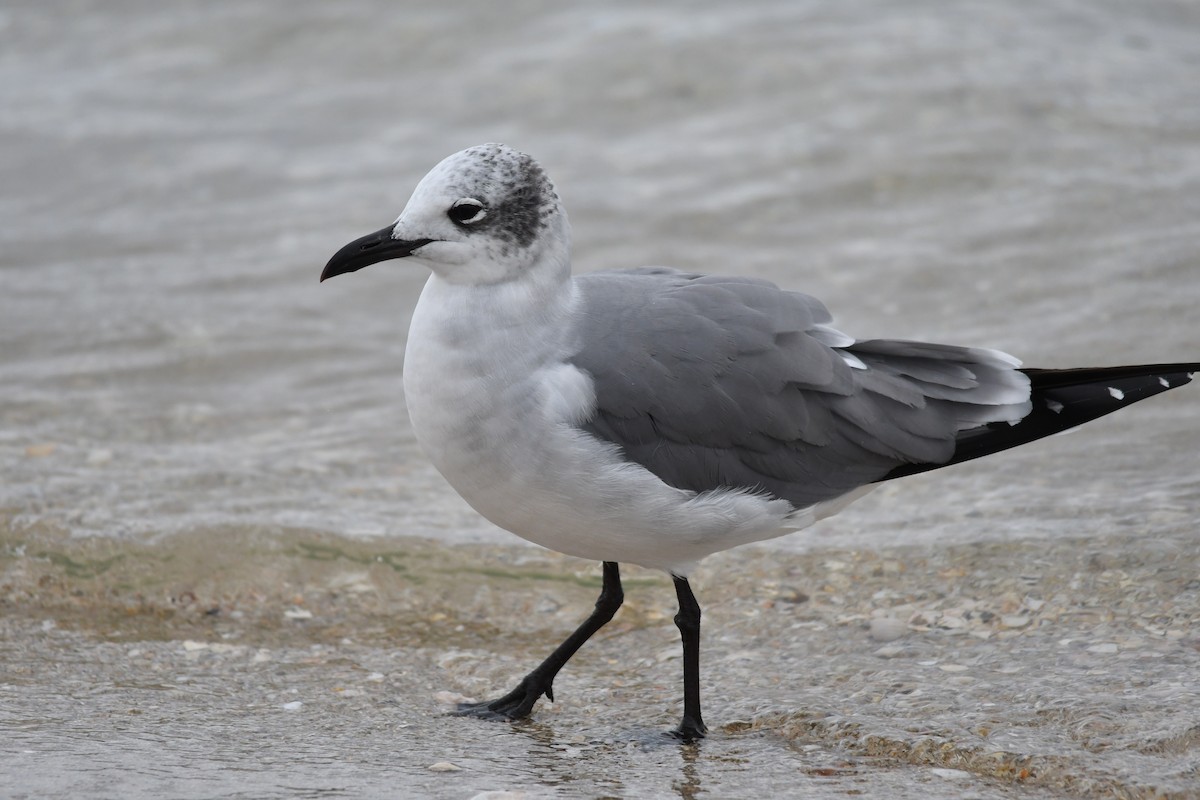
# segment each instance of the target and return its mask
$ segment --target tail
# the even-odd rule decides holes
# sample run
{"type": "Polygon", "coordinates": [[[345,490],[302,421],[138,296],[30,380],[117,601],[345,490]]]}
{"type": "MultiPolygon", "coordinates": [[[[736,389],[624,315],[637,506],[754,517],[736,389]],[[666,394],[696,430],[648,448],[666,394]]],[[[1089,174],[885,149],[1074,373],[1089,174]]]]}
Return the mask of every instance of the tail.
{"type": "Polygon", "coordinates": [[[919,473],[963,462],[1033,441],[1093,420],[1136,402],[1188,383],[1200,369],[1200,362],[1101,368],[1054,369],[1023,369],[1031,382],[1032,411],[1015,425],[999,422],[959,432],[953,458],[945,463],[923,463],[903,465],[886,474],[881,481],[919,473]]]}

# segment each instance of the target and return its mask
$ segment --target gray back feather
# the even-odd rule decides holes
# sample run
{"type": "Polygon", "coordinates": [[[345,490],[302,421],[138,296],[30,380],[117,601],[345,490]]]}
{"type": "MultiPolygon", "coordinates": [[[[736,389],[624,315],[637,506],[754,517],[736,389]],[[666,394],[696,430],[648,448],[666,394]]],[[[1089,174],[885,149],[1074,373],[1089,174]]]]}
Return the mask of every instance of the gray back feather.
{"type": "Polygon", "coordinates": [[[570,360],[595,379],[597,411],[582,427],[614,445],[669,485],[698,492],[728,487],[770,493],[802,508],[840,495],[883,477],[900,464],[949,462],[959,433],[994,421],[1016,421],[1029,412],[1029,383],[1011,358],[992,351],[899,341],[855,341],[828,326],[831,316],[817,299],[756,279],[694,275],[663,268],[591,273],[576,278],[581,293],[580,350],[570,360]]]}

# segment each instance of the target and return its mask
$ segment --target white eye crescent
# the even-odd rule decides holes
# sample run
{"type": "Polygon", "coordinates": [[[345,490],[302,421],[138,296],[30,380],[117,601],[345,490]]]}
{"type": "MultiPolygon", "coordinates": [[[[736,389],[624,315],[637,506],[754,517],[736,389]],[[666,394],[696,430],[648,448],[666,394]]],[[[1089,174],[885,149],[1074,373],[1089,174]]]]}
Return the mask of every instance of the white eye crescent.
{"type": "Polygon", "coordinates": [[[474,198],[467,197],[455,201],[446,213],[454,223],[461,225],[469,225],[479,222],[487,216],[487,211],[482,202],[474,198]]]}

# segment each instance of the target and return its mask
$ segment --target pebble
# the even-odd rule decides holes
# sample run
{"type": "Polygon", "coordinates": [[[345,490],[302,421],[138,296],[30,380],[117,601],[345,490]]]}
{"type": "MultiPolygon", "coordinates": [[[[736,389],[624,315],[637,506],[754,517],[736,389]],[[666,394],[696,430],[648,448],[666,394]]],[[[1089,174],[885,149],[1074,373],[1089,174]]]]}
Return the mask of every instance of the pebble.
{"type": "Polygon", "coordinates": [[[1086,648],[1088,652],[1099,654],[1114,654],[1118,652],[1119,648],[1117,644],[1109,642],[1110,643],[1099,643],[1086,648]]]}
{"type": "Polygon", "coordinates": [[[890,642],[900,638],[908,633],[908,627],[906,623],[893,617],[879,617],[871,620],[869,624],[869,634],[872,639],[879,642],[890,642]]]}
{"type": "Polygon", "coordinates": [[[536,613],[553,613],[558,611],[563,605],[552,597],[547,595],[542,597],[535,609],[536,613]]]}
{"type": "Polygon", "coordinates": [[[942,768],[931,768],[930,772],[934,775],[941,778],[951,780],[964,780],[972,778],[972,774],[966,771],[956,769],[942,768]]]}
{"type": "Polygon", "coordinates": [[[303,701],[291,701],[282,705],[283,710],[291,712],[299,711],[303,705],[303,701]]]}
{"type": "Polygon", "coordinates": [[[329,588],[355,594],[372,593],[376,588],[368,573],[364,571],[340,575],[329,581],[329,588]]]}
{"type": "Polygon", "coordinates": [[[473,702],[472,698],[470,698],[460,693],[442,690],[435,693],[434,698],[436,702],[445,705],[457,705],[461,703],[473,702]]]}
{"type": "Polygon", "coordinates": [[[1001,618],[1001,624],[1004,628],[1015,629],[1023,628],[1029,625],[1031,621],[1029,617],[1021,615],[1011,614],[1013,615],[1003,615],[1001,618]]]}
{"type": "Polygon", "coordinates": [[[428,767],[429,771],[442,772],[448,772],[461,771],[462,768],[446,761],[441,761],[433,764],[428,767]]]}
{"type": "Polygon", "coordinates": [[[292,608],[284,611],[284,615],[285,619],[305,620],[313,618],[312,612],[306,609],[298,608],[292,608]]]}

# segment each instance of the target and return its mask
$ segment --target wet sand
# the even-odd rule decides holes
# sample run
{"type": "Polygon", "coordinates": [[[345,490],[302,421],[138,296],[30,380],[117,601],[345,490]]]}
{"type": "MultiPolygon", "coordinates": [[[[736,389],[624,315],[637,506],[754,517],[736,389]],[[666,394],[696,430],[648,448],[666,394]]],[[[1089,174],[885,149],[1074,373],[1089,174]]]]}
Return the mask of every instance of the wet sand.
{"type": "Polygon", "coordinates": [[[307,531],[211,530],[150,545],[110,539],[71,539],[47,530],[17,530],[3,526],[3,758],[7,796],[149,796],[168,787],[174,796],[364,796],[399,786],[423,796],[468,798],[490,790],[518,796],[766,796],[787,787],[811,796],[980,797],[1196,797],[1200,736],[1200,557],[1184,536],[1147,541],[1130,531],[1096,538],[780,554],[763,548],[746,548],[707,560],[693,580],[704,609],[702,680],[710,738],[695,746],[680,746],[663,735],[679,711],[679,664],[672,591],[665,575],[627,568],[626,603],[612,624],[586,646],[555,683],[557,703],[540,702],[531,721],[509,724],[446,716],[454,701],[504,692],[586,615],[600,585],[594,566],[529,547],[452,546],[421,540],[360,541],[307,531]]]}

